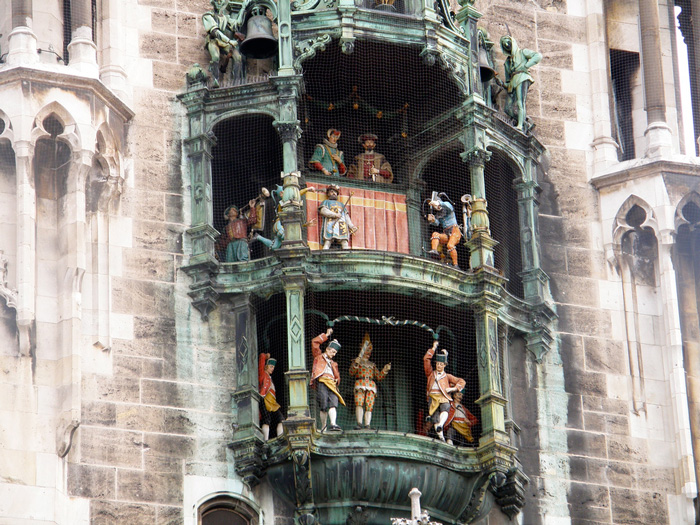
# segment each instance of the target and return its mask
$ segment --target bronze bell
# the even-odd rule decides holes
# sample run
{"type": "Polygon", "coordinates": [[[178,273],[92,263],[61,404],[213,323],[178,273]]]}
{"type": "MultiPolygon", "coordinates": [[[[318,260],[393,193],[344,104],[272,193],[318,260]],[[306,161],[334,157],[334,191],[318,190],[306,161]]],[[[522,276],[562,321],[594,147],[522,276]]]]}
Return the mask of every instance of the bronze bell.
{"type": "Polygon", "coordinates": [[[278,45],[277,39],[273,36],[271,20],[266,16],[264,8],[254,8],[252,11],[247,23],[246,39],[240,45],[240,52],[248,58],[259,59],[269,58],[277,53],[278,45]]]}
{"type": "Polygon", "coordinates": [[[490,66],[488,59],[488,51],[483,47],[479,47],[479,60],[480,76],[481,82],[487,82],[492,79],[497,74],[495,70],[490,66]]]}

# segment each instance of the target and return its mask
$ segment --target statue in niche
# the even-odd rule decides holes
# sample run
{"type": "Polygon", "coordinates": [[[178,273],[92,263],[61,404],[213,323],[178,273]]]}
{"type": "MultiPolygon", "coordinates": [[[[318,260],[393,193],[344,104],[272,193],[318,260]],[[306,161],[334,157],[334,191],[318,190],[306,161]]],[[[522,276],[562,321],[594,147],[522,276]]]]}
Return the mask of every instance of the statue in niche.
{"type": "Polygon", "coordinates": [[[259,356],[258,378],[259,380],[259,392],[262,398],[260,405],[261,427],[263,432],[264,440],[267,441],[270,436],[270,427],[274,426],[278,437],[283,434],[283,427],[282,422],[284,418],[281,407],[277,401],[276,396],[276,390],[272,377],[277,361],[271,357],[269,353],[264,353],[259,356]]]}
{"type": "Polygon", "coordinates": [[[337,432],[343,431],[337,424],[337,410],[338,404],[346,405],[338,389],[340,381],[340,376],[337,363],[333,359],[341,347],[337,339],[333,339],[326,347],[325,351],[321,351],[321,345],[329,339],[333,332],[331,327],[326,332],[319,335],[312,340],[312,354],[314,359],[312,368],[311,383],[317,390],[317,400],[319,408],[322,431],[337,432]]]}
{"type": "Polygon", "coordinates": [[[248,229],[255,225],[259,219],[257,211],[257,199],[252,199],[248,204],[248,212],[242,214],[243,208],[240,210],[235,206],[229,206],[224,213],[224,218],[228,220],[227,224],[222,235],[217,239],[216,248],[217,258],[226,262],[242,262],[250,260],[248,233],[248,229]]]}
{"type": "Polygon", "coordinates": [[[448,444],[461,444],[464,442],[472,443],[474,440],[471,429],[474,425],[478,423],[478,419],[461,403],[464,395],[464,390],[453,392],[453,401],[450,408],[447,421],[445,425],[447,429],[446,434],[448,444]]]}
{"type": "Polygon", "coordinates": [[[354,225],[348,212],[346,206],[351,196],[350,194],[345,204],[338,200],[340,188],[335,184],[327,186],[326,191],[327,199],[322,202],[319,208],[319,213],[323,218],[322,232],[323,246],[323,250],[328,250],[335,241],[339,242],[342,249],[349,249],[349,241],[350,235],[356,233],[357,229],[354,225]]]}
{"type": "Polygon", "coordinates": [[[391,166],[383,155],[374,151],[378,138],[375,134],[368,133],[358,136],[358,141],[362,146],[365,152],[356,156],[354,164],[351,165],[348,171],[348,177],[360,180],[370,180],[374,182],[387,183],[393,182],[393,172],[391,166]]]}
{"type": "Polygon", "coordinates": [[[371,421],[374,403],[376,398],[377,388],[375,381],[381,381],[386,377],[391,368],[391,363],[386,364],[380,371],[376,365],[370,360],[373,348],[368,332],[364,337],[362,346],[359,355],[352,363],[349,370],[349,375],[356,378],[354,389],[354,394],[356,410],[356,419],[357,423],[356,430],[364,428],[369,430],[371,421]]]}
{"type": "Polygon", "coordinates": [[[526,100],[529,87],[534,81],[533,77],[529,74],[529,69],[541,61],[542,55],[532,50],[519,48],[514,38],[510,35],[505,35],[499,40],[502,51],[506,57],[504,64],[504,86],[507,90],[507,96],[505,110],[506,114],[517,121],[517,128],[525,131],[526,113],[526,100]]]}
{"type": "Polygon", "coordinates": [[[241,84],[245,73],[245,64],[244,59],[238,48],[242,36],[234,26],[232,13],[233,3],[228,0],[210,0],[212,10],[205,13],[202,17],[202,22],[206,32],[205,39],[205,48],[209,52],[210,58],[209,70],[212,76],[212,85],[216,88],[220,86],[221,74],[226,72],[230,60],[232,64],[231,71],[231,77],[233,85],[241,84]]]}
{"type": "Polygon", "coordinates": [[[428,204],[430,208],[430,213],[425,217],[430,224],[443,228],[443,232],[434,232],[431,236],[431,250],[427,253],[436,258],[440,257],[439,246],[445,245],[451,261],[454,266],[458,266],[458,255],[456,250],[456,246],[462,238],[462,234],[458,224],[454,208],[452,204],[444,193],[433,192],[432,196],[428,204]]]}
{"type": "Polygon", "coordinates": [[[435,369],[430,363],[438,348],[439,342],[436,340],[424,356],[424,369],[427,379],[427,395],[429,406],[427,420],[434,423],[434,429],[440,439],[445,441],[443,430],[448,418],[451,403],[453,403],[452,393],[460,391],[466,386],[465,380],[452,375],[445,372],[448,354],[444,351],[435,355],[435,369]]]}
{"type": "Polygon", "coordinates": [[[344,161],[343,152],[338,149],[338,141],[341,135],[341,131],[334,129],[328,129],[326,133],[327,137],[322,144],[317,144],[313,154],[309,162],[309,167],[314,170],[322,172],[324,175],[337,177],[345,175],[347,170],[344,161]]]}

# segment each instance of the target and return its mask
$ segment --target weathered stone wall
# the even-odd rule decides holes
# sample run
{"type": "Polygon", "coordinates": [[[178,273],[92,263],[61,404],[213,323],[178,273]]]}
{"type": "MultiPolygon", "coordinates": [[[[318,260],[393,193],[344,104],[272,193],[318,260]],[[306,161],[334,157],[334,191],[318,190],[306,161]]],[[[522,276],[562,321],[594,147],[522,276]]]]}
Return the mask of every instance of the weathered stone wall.
{"type": "MultiPolygon", "coordinates": [[[[266,524],[281,506],[265,482],[253,492],[236,479],[227,445],[233,435],[231,394],[236,385],[231,305],[221,303],[204,323],[187,295],[189,280],[182,272],[189,212],[189,175],[183,172],[183,110],[175,96],[184,89],[184,74],[194,61],[206,67],[201,14],[210,8],[206,0],[129,0],[122,2],[123,60],[129,84],[123,96],[135,113],[124,154],[129,161],[123,192],[105,211],[87,217],[89,262],[84,289],[83,341],[72,341],[58,326],[56,281],[57,240],[56,209],[40,217],[41,309],[53,316],[38,333],[38,363],[18,355],[11,308],[0,313],[0,388],[2,428],[0,442],[9,453],[0,454],[0,515],[44,522],[82,523],[105,524],[195,524],[195,506],[206,496],[225,491],[245,495],[268,511],[266,524]],[[66,436],[57,425],[56,410],[68,401],[65,376],[75,370],[67,357],[73,350],[56,345],[81,344],[83,359],[79,382],[80,424],[67,457],[67,474],[54,452],[66,436]],[[63,500],[54,495],[65,473],[72,504],[58,511],[19,512],[7,502],[11,500],[39,509],[42,498],[59,507],[63,500]],[[107,322],[108,349],[91,351],[97,324],[107,322]]],[[[519,427],[520,459],[530,480],[521,523],[684,523],[687,500],[680,489],[688,476],[679,474],[675,424],[668,387],[669,362],[663,359],[662,314],[658,290],[652,286],[645,290],[643,363],[646,392],[644,410],[635,409],[629,367],[630,358],[620,276],[610,264],[601,239],[613,211],[600,209],[598,194],[589,181],[594,176],[595,98],[608,91],[596,74],[605,71],[605,56],[596,53],[604,23],[602,2],[545,1],[525,2],[479,0],[475,7],[484,14],[480,22],[495,43],[510,30],[520,46],[539,50],[545,59],[531,71],[535,79],[528,100],[528,112],[536,127],[534,133],[548,150],[540,186],[540,238],[544,269],[549,275],[559,318],[559,346],[538,364],[521,343],[510,348],[511,416],[519,427]]],[[[12,209],[14,176],[9,166],[0,165],[0,229],[4,241],[14,234],[16,210],[12,209]]],[[[40,46],[49,45],[41,26],[56,26],[42,11],[34,23],[40,46]]],[[[615,10],[614,25],[631,24],[626,10],[615,10]]],[[[10,260],[10,285],[17,261],[10,260]]],[[[502,72],[503,55],[497,53],[498,70],[502,72]]],[[[57,201],[47,198],[42,205],[55,207],[57,201]]]]}
{"type": "MultiPolygon", "coordinates": [[[[678,487],[679,465],[674,455],[659,452],[674,450],[673,438],[668,434],[667,423],[672,417],[671,402],[664,383],[668,365],[661,361],[659,296],[652,290],[643,316],[645,345],[643,382],[648,390],[646,410],[637,414],[633,411],[620,277],[605,260],[598,194],[588,181],[594,176],[591,144],[595,136],[594,120],[605,116],[592,114],[597,88],[596,70],[605,69],[607,56],[597,56],[592,50],[601,43],[596,35],[604,26],[602,3],[564,2],[477,2],[476,7],[485,15],[481,20],[495,43],[509,29],[521,46],[539,51],[545,58],[532,72],[535,79],[528,98],[528,113],[536,126],[534,133],[549,150],[548,169],[540,181],[540,238],[544,269],[549,276],[559,318],[559,356],[549,355],[540,366],[527,359],[528,367],[514,367],[512,376],[514,392],[513,416],[522,429],[521,461],[531,479],[524,523],[546,523],[568,515],[577,523],[685,523],[687,504],[678,487]],[[564,410],[553,415],[545,404],[555,403],[564,410]],[[561,495],[570,507],[563,510],[561,495]],[[556,496],[557,487],[564,489],[556,496]]],[[[633,17],[614,21],[634,26],[634,47],[638,46],[636,10],[633,17]]],[[[668,27],[667,6],[660,5],[662,29],[668,27]]],[[[669,100],[670,125],[674,119],[673,100],[669,100]]],[[[669,43],[668,32],[661,39],[669,43]]]]}
{"type": "Polygon", "coordinates": [[[133,172],[128,174],[123,193],[110,215],[112,356],[111,369],[82,375],[82,421],[74,448],[69,457],[68,487],[71,495],[90,498],[90,523],[169,524],[192,523],[194,505],[199,497],[219,489],[245,493],[245,489],[220,480],[228,477],[227,444],[232,432],[231,393],[235,383],[230,332],[214,314],[208,323],[203,323],[185,295],[189,283],[179,269],[183,265],[184,196],[188,191],[181,170],[181,109],[174,96],[184,89],[185,72],[193,62],[208,60],[203,47],[201,16],[209,7],[208,1],[142,0],[128,5],[126,61],[134,119],[130,125],[128,151],[133,161],[133,172]]]}

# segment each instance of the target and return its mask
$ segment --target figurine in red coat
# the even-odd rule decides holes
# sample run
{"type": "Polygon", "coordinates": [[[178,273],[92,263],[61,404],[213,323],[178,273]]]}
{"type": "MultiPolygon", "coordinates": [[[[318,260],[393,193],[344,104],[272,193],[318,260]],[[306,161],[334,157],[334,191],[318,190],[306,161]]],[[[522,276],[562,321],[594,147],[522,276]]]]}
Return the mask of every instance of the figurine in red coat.
{"type": "Polygon", "coordinates": [[[262,403],[260,404],[261,426],[265,441],[269,440],[270,428],[273,424],[276,428],[276,433],[279,438],[283,433],[283,427],[282,422],[284,419],[281,408],[276,398],[276,391],[271,375],[276,367],[276,360],[271,357],[269,353],[264,353],[259,355],[259,391],[262,398],[262,403]]]}
{"type": "Polygon", "coordinates": [[[471,444],[474,440],[471,428],[478,423],[478,419],[462,404],[463,391],[458,391],[453,394],[454,399],[450,409],[448,419],[445,427],[447,427],[446,435],[448,444],[455,444],[463,443],[462,438],[471,444]]]}
{"type": "Polygon", "coordinates": [[[462,390],[466,384],[465,380],[449,374],[444,371],[447,364],[447,353],[444,349],[442,353],[437,354],[434,371],[430,362],[438,347],[438,341],[435,341],[432,347],[428,350],[424,356],[424,368],[427,379],[427,396],[429,404],[428,416],[434,422],[433,414],[439,413],[438,419],[435,425],[435,430],[440,439],[445,441],[443,429],[447,421],[450,405],[453,400],[451,394],[458,391],[462,390]]]}
{"type": "Polygon", "coordinates": [[[331,341],[322,353],[320,346],[330,338],[333,331],[330,327],[326,332],[319,335],[312,340],[312,353],[314,358],[311,379],[311,383],[317,390],[317,401],[319,407],[322,431],[342,431],[341,427],[336,424],[337,416],[337,408],[339,403],[345,407],[345,403],[337,388],[340,382],[340,375],[338,369],[338,365],[333,359],[342,345],[335,339],[331,341]]]}

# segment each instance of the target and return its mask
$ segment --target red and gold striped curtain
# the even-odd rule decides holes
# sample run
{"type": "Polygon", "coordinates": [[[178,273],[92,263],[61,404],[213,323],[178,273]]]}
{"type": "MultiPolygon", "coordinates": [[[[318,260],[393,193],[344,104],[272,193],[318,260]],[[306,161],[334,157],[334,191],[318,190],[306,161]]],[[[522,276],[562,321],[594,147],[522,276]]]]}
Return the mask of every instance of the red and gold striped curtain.
{"type": "MultiPolygon", "coordinates": [[[[351,237],[350,245],[352,249],[366,249],[388,251],[403,253],[409,253],[409,245],[406,195],[374,190],[366,190],[355,188],[341,187],[338,200],[344,203],[354,224],[358,229],[357,233],[351,237]],[[349,201],[348,196],[353,193],[349,201]]],[[[306,192],[307,206],[307,222],[316,221],[308,227],[308,245],[313,250],[321,249],[320,236],[323,219],[318,213],[318,209],[322,202],[326,199],[325,192],[326,185],[313,183],[314,187],[318,188],[318,193],[306,192]]]]}

